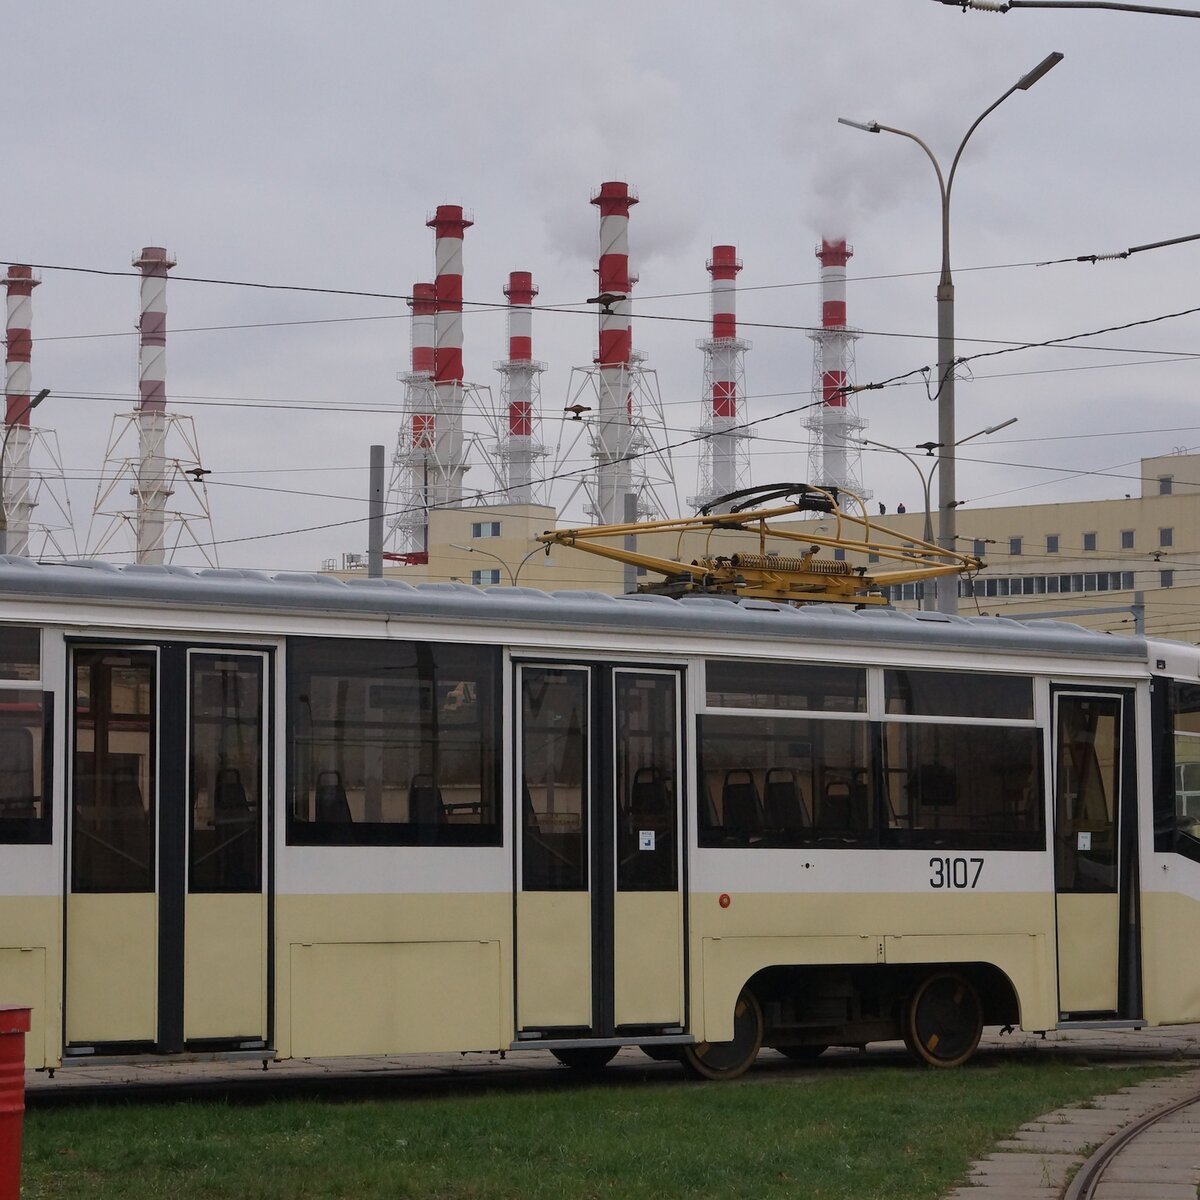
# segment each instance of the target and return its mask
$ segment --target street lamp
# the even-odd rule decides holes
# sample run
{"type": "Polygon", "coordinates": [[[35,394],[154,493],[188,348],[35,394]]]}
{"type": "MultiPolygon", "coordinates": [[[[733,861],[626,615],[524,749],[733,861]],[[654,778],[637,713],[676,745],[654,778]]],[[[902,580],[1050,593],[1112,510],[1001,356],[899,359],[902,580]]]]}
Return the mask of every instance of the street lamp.
{"type": "MultiPolygon", "coordinates": [[[[872,439],[856,439],[861,445],[879,447],[899,454],[911,464],[921,480],[924,502],[924,519],[923,540],[932,544],[934,537],[932,525],[931,498],[930,494],[932,477],[943,460],[939,457],[931,465],[928,472],[923,471],[917,460],[904,449],[872,439]]],[[[990,435],[1015,423],[1019,418],[1013,417],[1000,423],[977,431],[958,440],[954,446],[961,445],[978,437],[990,435]]],[[[934,458],[934,451],[944,448],[938,442],[926,442],[914,447],[925,451],[924,457],[934,458]]],[[[921,607],[930,608],[927,588],[921,607]]],[[[949,510],[952,514],[957,509],[957,502],[952,501],[949,510]]]]}
{"type": "MultiPolygon", "coordinates": [[[[950,201],[955,174],[965,146],[984,119],[1017,90],[1028,90],[1064,58],[1060,52],[1053,52],[1021,78],[983,112],[968,129],[955,152],[948,176],[944,176],[939,161],[927,144],[914,133],[872,121],[865,123],[838,118],[840,123],[871,133],[887,132],[913,140],[925,153],[934,167],[940,192],[942,228],[942,251],[941,268],[937,290],[938,342],[937,386],[939,458],[940,471],[938,494],[939,511],[938,544],[944,549],[953,550],[956,540],[956,517],[952,504],[955,492],[954,379],[955,353],[954,324],[954,292],[950,261],[950,201]]],[[[938,609],[948,613],[957,613],[957,587],[938,586],[938,609]]]]}
{"type": "Polygon", "coordinates": [[[30,399],[24,412],[18,414],[18,419],[8,422],[3,439],[0,443],[0,554],[6,554],[8,549],[8,527],[7,504],[4,486],[4,471],[9,440],[14,429],[18,427],[18,420],[23,419],[50,394],[50,389],[42,389],[30,399]]]}
{"type": "Polygon", "coordinates": [[[516,586],[516,582],[523,567],[537,552],[549,549],[539,544],[526,554],[517,566],[515,571],[511,569],[505,559],[495,553],[481,549],[483,548],[451,543],[450,548],[470,553],[479,553],[500,563],[509,577],[510,586],[516,586]]]}

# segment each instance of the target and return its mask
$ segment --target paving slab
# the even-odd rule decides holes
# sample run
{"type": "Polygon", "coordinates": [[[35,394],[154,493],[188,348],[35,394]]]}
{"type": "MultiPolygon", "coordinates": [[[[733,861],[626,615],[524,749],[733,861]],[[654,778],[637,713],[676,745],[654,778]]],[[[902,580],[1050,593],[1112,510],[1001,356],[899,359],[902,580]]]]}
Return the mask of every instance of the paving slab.
{"type": "MultiPolygon", "coordinates": [[[[1193,1069],[1180,1076],[1148,1081],[1076,1107],[1061,1108],[1036,1118],[996,1145],[993,1152],[970,1166],[968,1178],[944,1200],[1030,1200],[1053,1197],[1058,1200],[1087,1155],[1122,1129],[1151,1112],[1200,1092],[1200,1069],[1193,1069]]],[[[1200,1176],[1200,1107],[1200,1102],[1175,1114],[1124,1148],[1107,1170],[1096,1200],[1196,1200],[1200,1176]]]]}

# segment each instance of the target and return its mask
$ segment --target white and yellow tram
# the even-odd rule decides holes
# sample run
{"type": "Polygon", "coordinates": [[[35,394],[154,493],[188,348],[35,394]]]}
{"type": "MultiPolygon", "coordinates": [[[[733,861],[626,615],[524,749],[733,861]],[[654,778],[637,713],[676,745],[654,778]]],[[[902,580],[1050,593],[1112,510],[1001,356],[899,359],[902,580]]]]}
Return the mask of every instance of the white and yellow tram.
{"type": "Polygon", "coordinates": [[[1196,647],[1093,634],[1070,625],[694,597],[681,600],[336,579],[305,575],[8,561],[0,562],[0,1000],[33,1005],[32,1068],[132,1055],[239,1055],[268,1058],[548,1048],[569,1065],[596,1066],[630,1043],[714,1079],[741,1073],[764,1045],[802,1059],[828,1046],[902,1037],[921,1060],[949,1066],[970,1056],[986,1023],[1044,1030],[1075,1024],[1132,1026],[1200,1020],[1200,968],[1187,952],[1200,935],[1200,658],[1196,647]]]}

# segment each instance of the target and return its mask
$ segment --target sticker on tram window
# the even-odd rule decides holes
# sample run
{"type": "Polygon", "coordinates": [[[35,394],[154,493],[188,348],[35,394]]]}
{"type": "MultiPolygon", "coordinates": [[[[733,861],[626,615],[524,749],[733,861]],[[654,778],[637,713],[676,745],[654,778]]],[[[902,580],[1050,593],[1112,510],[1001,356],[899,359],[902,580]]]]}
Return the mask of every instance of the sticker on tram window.
{"type": "Polygon", "coordinates": [[[983,857],[934,857],[929,860],[931,872],[929,884],[932,889],[971,890],[977,887],[981,874],[984,861],[983,857]]]}

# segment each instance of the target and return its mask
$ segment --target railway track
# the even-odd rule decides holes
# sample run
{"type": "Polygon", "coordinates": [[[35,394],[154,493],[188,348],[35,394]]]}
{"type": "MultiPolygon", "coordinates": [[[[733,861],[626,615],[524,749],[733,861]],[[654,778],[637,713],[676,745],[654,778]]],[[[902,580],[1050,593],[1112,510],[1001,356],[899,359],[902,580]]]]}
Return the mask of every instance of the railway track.
{"type": "MultiPolygon", "coordinates": [[[[1074,1178],[1064,1195],[1064,1200],[1093,1200],[1101,1194],[1100,1190],[1111,1170],[1121,1164],[1124,1156],[1139,1146],[1139,1142],[1148,1132],[1179,1114],[1194,1107],[1200,1115],[1200,1090],[1174,1102],[1149,1112],[1108,1139],[1086,1160],[1074,1178]]],[[[1197,1146],[1191,1165],[1180,1163],[1180,1169],[1189,1172],[1186,1181],[1179,1181],[1194,1188],[1200,1176],[1200,1146],[1197,1146]]],[[[1130,1182],[1128,1186],[1128,1195],[1132,1198],[1139,1194],[1139,1184],[1130,1182]]],[[[1107,1189],[1106,1194],[1116,1196],[1115,1192],[1107,1189]]]]}

